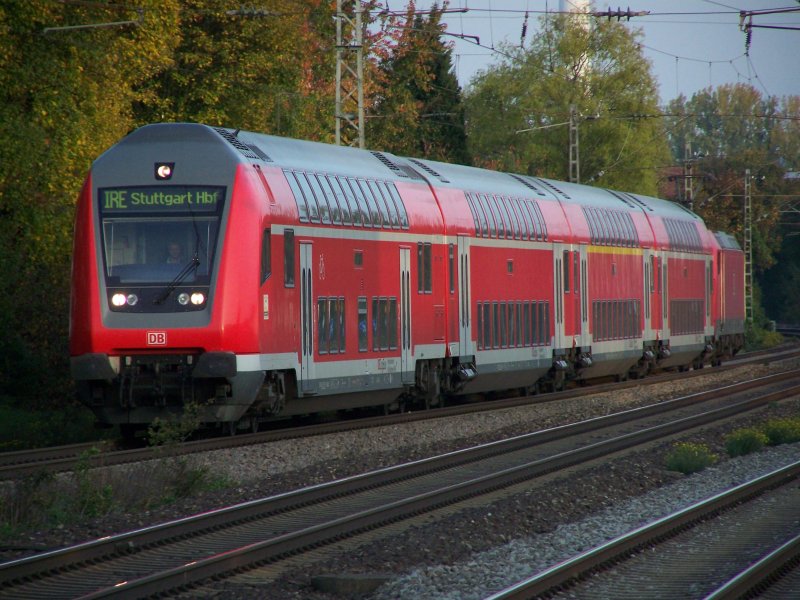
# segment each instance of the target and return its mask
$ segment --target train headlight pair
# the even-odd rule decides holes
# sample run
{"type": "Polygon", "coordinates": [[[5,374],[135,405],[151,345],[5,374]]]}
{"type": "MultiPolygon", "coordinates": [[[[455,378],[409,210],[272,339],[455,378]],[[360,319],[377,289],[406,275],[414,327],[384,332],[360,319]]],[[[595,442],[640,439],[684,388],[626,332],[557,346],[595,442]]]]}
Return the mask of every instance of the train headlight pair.
{"type": "Polygon", "coordinates": [[[139,299],[137,295],[132,293],[128,294],[116,293],[112,295],[111,301],[114,306],[119,307],[126,306],[124,305],[134,306],[137,304],[139,299]]]}
{"type": "Polygon", "coordinates": [[[186,292],[183,292],[178,295],[177,300],[182,306],[186,306],[190,301],[192,305],[198,306],[202,305],[205,301],[205,295],[201,292],[193,292],[190,294],[186,292]]]}

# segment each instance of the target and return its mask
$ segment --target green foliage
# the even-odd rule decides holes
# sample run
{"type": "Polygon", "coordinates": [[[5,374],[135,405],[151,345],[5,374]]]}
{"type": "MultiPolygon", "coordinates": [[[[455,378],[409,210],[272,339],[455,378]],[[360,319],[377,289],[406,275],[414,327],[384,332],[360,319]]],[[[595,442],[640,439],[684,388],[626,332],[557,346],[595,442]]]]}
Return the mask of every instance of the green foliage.
{"type": "Polygon", "coordinates": [[[55,479],[54,474],[39,472],[23,478],[14,482],[10,489],[6,487],[3,493],[0,493],[0,521],[3,525],[0,531],[0,535],[8,536],[27,526],[35,527],[44,523],[45,517],[49,512],[54,500],[51,487],[55,479]]]}
{"type": "Polygon", "coordinates": [[[169,420],[156,417],[148,428],[147,438],[150,445],[156,447],[164,447],[169,451],[176,445],[187,440],[194,433],[198,430],[201,424],[203,407],[198,402],[188,402],[184,404],[183,409],[176,419],[169,420]]]}
{"type": "Polygon", "coordinates": [[[177,0],[140,2],[147,15],[141,26],[74,30],[55,30],[45,34],[45,28],[136,19],[137,13],[120,5],[103,6],[98,3],[59,3],[42,0],[12,0],[0,6],[0,152],[0,262],[5,267],[0,283],[0,375],[0,392],[24,399],[28,406],[59,404],[71,395],[67,370],[67,313],[74,202],[91,161],[132,127],[131,104],[137,99],[132,87],[150,77],[169,57],[170,44],[166,29],[178,7],[177,0]]]}
{"type": "Polygon", "coordinates": [[[774,347],[781,344],[784,340],[782,334],[767,329],[764,324],[754,323],[749,321],[745,323],[745,349],[750,351],[774,347]]]}
{"type": "MultiPolygon", "coordinates": [[[[766,272],[761,280],[762,287],[769,292],[763,298],[764,308],[771,317],[779,322],[793,324],[800,324],[800,244],[796,235],[789,237],[784,237],[782,247],[776,258],[776,263],[766,272]]],[[[789,214],[784,214],[785,219],[790,219],[789,214]]]]}
{"type": "Polygon", "coordinates": [[[109,437],[110,432],[95,429],[93,415],[82,407],[73,405],[64,406],[59,410],[34,410],[18,406],[11,398],[0,399],[0,451],[6,451],[80,442],[109,437]]]}
{"type": "Polygon", "coordinates": [[[716,462],[718,457],[710,451],[706,445],[693,443],[679,443],[674,446],[672,452],[666,457],[666,465],[667,469],[685,474],[690,474],[701,471],[716,462]]]}
{"type": "Polygon", "coordinates": [[[770,445],[778,445],[788,443],[795,443],[800,441],[800,417],[795,417],[791,418],[774,419],[767,422],[762,428],[764,433],[768,439],[770,445]]]}
{"type": "Polygon", "coordinates": [[[103,515],[109,512],[113,505],[113,490],[110,484],[98,481],[91,471],[91,458],[100,454],[100,449],[92,448],[81,455],[74,471],[74,475],[77,491],[74,498],[75,507],[74,511],[80,517],[93,517],[103,515]]]}
{"type": "Polygon", "coordinates": [[[88,519],[114,512],[124,513],[151,509],[206,490],[217,490],[232,486],[236,483],[226,478],[211,476],[207,467],[193,466],[188,459],[165,459],[128,467],[125,471],[102,471],[91,468],[91,461],[97,451],[85,453],[70,479],[41,472],[11,483],[0,489],[0,541],[13,538],[25,531],[83,523],[88,519]]]}
{"type": "Polygon", "coordinates": [[[687,100],[682,96],[672,101],[668,108],[668,126],[674,161],[684,161],[688,147],[692,161],[694,180],[694,209],[712,230],[723,230],[734,235],[743,243],[744,233],[743,201],[746,169],[750,170],[753,261],[756,275],[775,265],[776,255],[782,246],[783,231],[779,224],[787,195],[792,194],[795,184],[783,176],[788,171],[800,169],[800,146],[797,141],[800,134],[800,97],[794,96],[781,99],[762,96],[752,85],[734,84],[700,91],[687,100]]]}
{"type": "Polygon", "coordinates": [[[171,33],[174,46],[170,62],[137,88],[141,101],[134,106],[134,114],[138,122],[171,121],[195,121],[217,126],[231,126],[298,137],[320,137],[320,123],[333,126],[334,20],[331,6],[319,0],[308,0],[292,4],[290,11],[284,1],[260,2],[258,8],[270,12],[265,17],[248,16],[246,10],[237,10],[227,0],[190,0],[184,2],[171,33]]]}
{"type": "Polygon", "coordinates": [[[581,181],[601,186],[648,194],[656,193],[657,174],[652,166],[662,164],[668,156],[661,120],[640,117],[659,114],[656,83],[636,41],[636,36],[619,23],[598,21],[587,27],[578,19],[547,16],[540,22],[545,34],[537,37],[529,48],[503,48],[506,58],[497,66],[482,73],[472,81],[465,98],[470,146],[477,165],[526,174],[561,179],[569,178],[569,117],[572,104],[583,117],[579,124],[581,181]]]}
{"type": "Polygon", "coordinates": [[[726,451],[730,457],[734,457],[741,456],[755,452],[759,450],[769,442],[769,438],[762,432],[755,428],[749,428],[735,431],[727,436],[725,440],[726,451]]]}
{"type": "Polygon", "coordinates": [[[391,31],[396,32],[394,39],[385,40],[389,45],[382,50],[386,53],[375,75],[380,83],[380,91],[374,96],[375,104],[370,115],[367,145],[400,154],[463,164],[470,164],[466,141],[462,95],[452,65],[452,47],[442,42],[441,37],[444,27],[441,20],[445,6],[438,8],[435,3],[428,15],[415,14],[415,3],[409,3],[404,19],[391,18],[391,31]]]}

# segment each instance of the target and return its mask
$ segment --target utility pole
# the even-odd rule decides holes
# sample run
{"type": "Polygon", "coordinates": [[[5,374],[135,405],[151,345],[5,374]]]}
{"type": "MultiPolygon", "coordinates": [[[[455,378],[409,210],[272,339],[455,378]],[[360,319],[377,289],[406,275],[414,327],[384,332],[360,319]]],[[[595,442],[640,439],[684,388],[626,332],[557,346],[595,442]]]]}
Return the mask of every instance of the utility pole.
{"type": "Polygon", "coordinates": [[[744,197],[744,255],[745,265],[744,269],[745,287],[745,314],[746,320],[752,322],[753,318],[753,275],[752,252],[752,231],[751,180],[750,169],[746,169],[745,174],[744,197]]]}
{"type": "Polygon", "coordinates": [[[693,174],[693,166],[691,160],[691,148],[690,144],[687,140],[685,143],[684,169],[684,201],[689,209],[689,210],[693,210],[693,186],[692,182],[693,174]]]}
{"type": "Polygon", "coordinates": [[[569,181],[573,183],[580,183],[579,141],[578,118],[576,105],[570,105],[569,128],[569,181]]]}
{"type": "Polygon", "coordinates": [[[335,139],[336,145],[356,146],[363,149],[365,145],[364,117],[362,7],[360,0],[337,0],[336,27],[336,97],[335,118],[336,122],[335,139]],[[343,6],[346,2],[349,6],[347,10],[343,6]]]}

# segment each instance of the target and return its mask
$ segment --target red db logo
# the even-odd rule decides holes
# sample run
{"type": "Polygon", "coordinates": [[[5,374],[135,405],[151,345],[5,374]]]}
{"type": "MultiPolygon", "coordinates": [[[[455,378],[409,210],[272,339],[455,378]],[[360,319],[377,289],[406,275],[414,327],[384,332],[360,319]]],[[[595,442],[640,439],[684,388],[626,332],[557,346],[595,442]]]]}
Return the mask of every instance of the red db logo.
{"type": "Polygon", "coordinates": [[[157,345],[162,346],[167,344],[167,339],[166,332],[160,331],[148,331],[146,335],[147,335],[147,345],[157,345]]]}

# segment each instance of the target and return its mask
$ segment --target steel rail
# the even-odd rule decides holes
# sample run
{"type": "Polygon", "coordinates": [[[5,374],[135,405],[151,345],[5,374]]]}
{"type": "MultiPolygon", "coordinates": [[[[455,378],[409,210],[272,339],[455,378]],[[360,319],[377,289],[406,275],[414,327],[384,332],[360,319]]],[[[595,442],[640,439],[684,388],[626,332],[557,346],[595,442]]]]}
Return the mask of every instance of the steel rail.
{"type": "Polygon", "coordinates": [[[781,545],[722,586],[710,594],[706,596],[704,600],[735,600],[740,598],[755,597],[756,592],[761,592],[770,585],[770,580],[778,578],[777,573],[784,569],[800,567],[800,534],[781,545]]]}
{"type": "Polygon", "coordinates": [[[800,462],[797,462],[740,485],[641,527],[539,573],[486,598],[485,600],[522,600],[546,595],[584,578],[603,566],[616,563],[654,543],[668,539],[714,515],[734,506],[750,500],[766,492],[796,480],[800,477],[800,462]]]}
{"type": "MultiPolygon", "coordinates": [[[[114,581],[103,591],[94,592],[97,597],[112,593],[121,597],[135,597],[188,585],[192,582],[222,575],[249,565],[270,562],[281,556],[300,551],[309,546],[323,544],[395,521],[505,487],[590,460],[761,406],[779,398],[800,393],[800,385],[794,385],[786,390],[775,392],[594,444],[463,481],[440,489],[414,495],[384,506],[354,513],[261,542],[223,552],[132,581],[114,581]]],[[[0,579],[12,582],[20,582],[43,573],[61,571],[68,564],[84,564],[121,554],[132,553],[173,540],[221,529],[246,521],[375,488],[519,449],[537,445],[556,438],[578,435],[592,428],[585,422],[514,438],[345,479],[164,524],[0,565],[0,579]]],[[[594,429],[641,418],[647,414],[647,410],[635,409],[624,413],[591,420],[594,429]]],[[[698,394],[672,402],[674,407],[683,406],[698,394]]],[[[761,378],[762,386],[773,382],[780,376],[761,378]]],[[[736,386],[727,386],[722,393],[728,397],[736,386]]],[[[666,402],[653,406],[663,413],[666,402]]],[[[746,382],[745,389],[751,389],[753,382],[746,382]]]]}
{"type": "MultiPolygon", "coordinates": [[[[750,362],[761,362],[771,354],[759,351],[712,370],[702,369],[689,372],[658,375],[642,380],[597,385],[541,395],[494,400],[399,414],[364,418],[226,437],[189,441],[172,447],[168,450],[171,456],[238,447],[313,436],[406,423],[429,419],[448,418],[460,415],[518,407],[539,403],[555,402],[644,385],[653,385],[680,378],[695,377],[729,370],[750,362]]],[[[161,458],[165,452],[161,447],[150,447],[122,450],[107,450],[108,445],[103,443],[88,443],[48,448],[0,453],[0,480],[14,479],[42,472],[66,472],[83,465],[90,468],[116,465],[161,458]],[[88,453],[93,448],[98,448],[100,453],[88,453]]],[[[789,349],[772,356],[789,357],[800,354],[800,350],[789,349]]]]}

